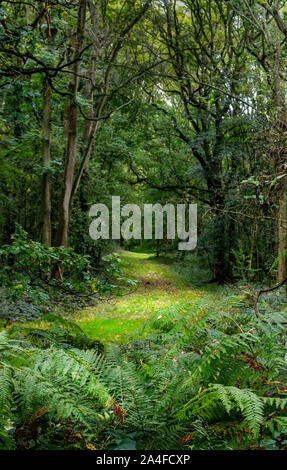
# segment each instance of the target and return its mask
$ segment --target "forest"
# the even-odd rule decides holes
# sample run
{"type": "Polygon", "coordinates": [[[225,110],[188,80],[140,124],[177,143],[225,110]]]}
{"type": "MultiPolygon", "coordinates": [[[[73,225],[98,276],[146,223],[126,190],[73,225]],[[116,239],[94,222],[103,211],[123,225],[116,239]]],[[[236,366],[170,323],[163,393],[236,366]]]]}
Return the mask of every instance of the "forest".
{"type": "Polygon", "coordinates": [[[0,0],[0,450],[24,450],[141,451],[287,450],[287,134],[287,0],[0,0]],[[174,207],[184,217],[183,226],[172,227],[174,207]],[[94,218],[101,211],[111,215],[107,223],[94,218]],[[192,207],[192,243],[183,243],[188,235],[192,207]],[[152,208],[149,228],[145,224],[146,208],[152,208]],[[122,211],[114,215],[116,201],[120,201],[122,211]],[[159,220],[154,210],[160,208],[159,220]]]}

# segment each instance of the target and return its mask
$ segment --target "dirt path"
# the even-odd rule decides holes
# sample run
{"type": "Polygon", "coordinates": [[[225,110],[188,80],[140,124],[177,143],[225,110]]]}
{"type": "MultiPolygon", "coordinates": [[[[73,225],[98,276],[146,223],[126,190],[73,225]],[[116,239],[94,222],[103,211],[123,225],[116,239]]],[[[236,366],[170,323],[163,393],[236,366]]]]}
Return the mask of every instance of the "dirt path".
{"type": "Polygon", "coordinates": [[[89,337],[100,339],[105,342],[126,342],[131,334],[152,314],[158,310],[180,301],[186,301],[199,302],[201,298],[211,295],[212,298],[220,296],[220,292],[216,293],[212,292],[209,288],[200,288],[192,286],[183,276],[174,271],[171,265],[163,258],[158,258],[149,254],[126,252],[121,252],[121,257],[124,269],[128,275],[132,276],[140,281],[139,285],[136,291],[130,294],[99,303],[95,306],[89,307],[81,311],[77,315],[77,322],[89,337]]]}

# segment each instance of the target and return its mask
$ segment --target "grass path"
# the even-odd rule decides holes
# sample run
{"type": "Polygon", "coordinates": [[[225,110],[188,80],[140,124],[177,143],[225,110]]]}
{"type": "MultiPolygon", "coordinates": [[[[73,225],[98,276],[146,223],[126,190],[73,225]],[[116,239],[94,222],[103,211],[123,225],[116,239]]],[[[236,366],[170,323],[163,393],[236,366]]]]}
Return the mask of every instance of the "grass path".
{"type": "Polygon", "coordinates": [[[174,266],[165,258],[157,258],[153,255],[141,253],[121,252],[122,265],[125,272],[129,275],[140,281],[139,285],[136,291],[130,294],[100,302],[93,306],[88,307],[76,313],[76,321],[83,330],[89,337],[99,339],[105,342],[121,343],[127,342],[129,338],[149,316],[158,310],[176,302],[187,300],[197,302],[203,297],[211,296],[211,300],[215,301],[221,297],[221,291],[213,286],[205,287],[196,287],[174,270],[174,266]]]}

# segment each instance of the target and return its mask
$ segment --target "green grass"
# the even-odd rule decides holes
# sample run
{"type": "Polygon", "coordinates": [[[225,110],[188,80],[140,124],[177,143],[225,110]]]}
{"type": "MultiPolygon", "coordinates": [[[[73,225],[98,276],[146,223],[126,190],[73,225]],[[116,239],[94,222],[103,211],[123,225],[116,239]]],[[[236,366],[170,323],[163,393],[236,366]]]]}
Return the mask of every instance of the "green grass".
{"type": "MultiPolygon", "coordinates": [[[[149,317],[159,310],[179,302],[187,301],[195,305],[198,310],[198,316],[203,315],[210,308],[221,308],[225,290],[213,284],[198,285],[191,281],[194,277],[192,273],[196,267],[191,265],[192,258],[186,259],[184,265],[175,263],[175,259],[170,256],[156,258],[153,254],[122,251],[120,253],[123,269],[127,275],[139,280],[138,286],[134,292],[125,295],[103,300],[80,310],[77,309],[73,312],[61,312],[62,315],[73,320],[81,327],[85,334],[91,338],[100,340],[104,343],[125,343],[136,336],[137,331],[149,317]]],[[[33,326],[45,329],[49,325],[43,319],[29,324],[33,326]]]]}
{"type": "Polygon", "coordinates": [[[125,343],[130,336],[132,332],[136,330],[141,326],[142,322],[141,318],[137,319],[115,318],[99,318],[94,320],[80,321],[79,324],[88,337],[104,340],[105,342],[120,343],[125,343]]]}
{"type": "Polygon", "coordinates": [[[203,297],[210,296],[212,303],[221,298],[221,292],[219,288],[214,286],[196,287],[184,276],[176,271],[170,259],[162,257],[158,258],[150,254],[130,252],[121,252],[122,265],[127,274],[139,280],[139,285],[136,291],[127,295],[98,303],[75,313],[75,319],[79,325],[89,337],[99,339],[104,342],[121,343],[127,342],[132,334],[153,314],[158,310],[176,302],[186,301],[199,302],[203,297]]]}

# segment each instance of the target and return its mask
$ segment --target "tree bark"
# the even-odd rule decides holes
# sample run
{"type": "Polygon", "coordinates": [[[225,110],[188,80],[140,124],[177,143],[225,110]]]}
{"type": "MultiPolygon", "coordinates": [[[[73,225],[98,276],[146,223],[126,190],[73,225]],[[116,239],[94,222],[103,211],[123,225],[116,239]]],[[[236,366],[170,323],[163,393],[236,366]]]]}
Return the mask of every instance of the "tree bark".
{"type": "Polygon", "coordinates": [[[282,282],[287,276],[287,269],[286,254],[284,257],[284,252],[287,248],[287,200],[286,189],[287,188],[283,187],[281,198],[279,202],[278,219],[278,254],[279,258],[278,271],[278,282],[282,282]]]}
{"type": "MultiPolygon", "coordinates": [[[[285,178],[284,177],[279,193],[278,225],[278,255],[279,259],[277,276],[278,278],[278,282],[282,282],[287,276],[287,260],[285,255],[284,257],[284,252],[287,248],[287,200],[285,178]]],[[[280,31],[278,25],[276,25],[276,48],[274,74],[274,95],[276,110],[276,118],[279,135],[279,147],[277,151],[279,163],[280,164],[282,160],[282,152],[281,147],[284,148],[284,145],[281,146],[281,136],[284,140],[283,132],[286,126],[286,114],[283,108],[282,99],[282,95],[280,75],[280,59],[281,55],[280,36],[280,31]]],[[[276,7],[278,10],[278,1],[276,1],[276,7]]]]}
{"type": "Polygon", "coordinates": [[[80,56],[83,46],[86,17],[86,10],[87,0],[80,0],[79,5],[77,27],[72,43],[73,48],[72,59],[73,63],[68,87],[69,96],[67,102],[66,110],[67,128],[67,139],[63,181],[62,186],[62,191],[60,200],[58,232],[58,245],[67,247],[68,243],[68,233],[70,217],[71,198],[73,183],[77,144],[77,111],[76,98],[79,84],[80,56]]]}
{"type": "Polygon", "coordinates": [[[43,108],[42,131],[42,153],[43,165],[42,188],[42,224],[43,222],[42,231],[42,242],[48,246],[51,246],[51,199],[50,176],[49,172],[50,158],[50,124],[51,102],[51,88],[46,78],[45,77],[43,87],[43,108]]]}

